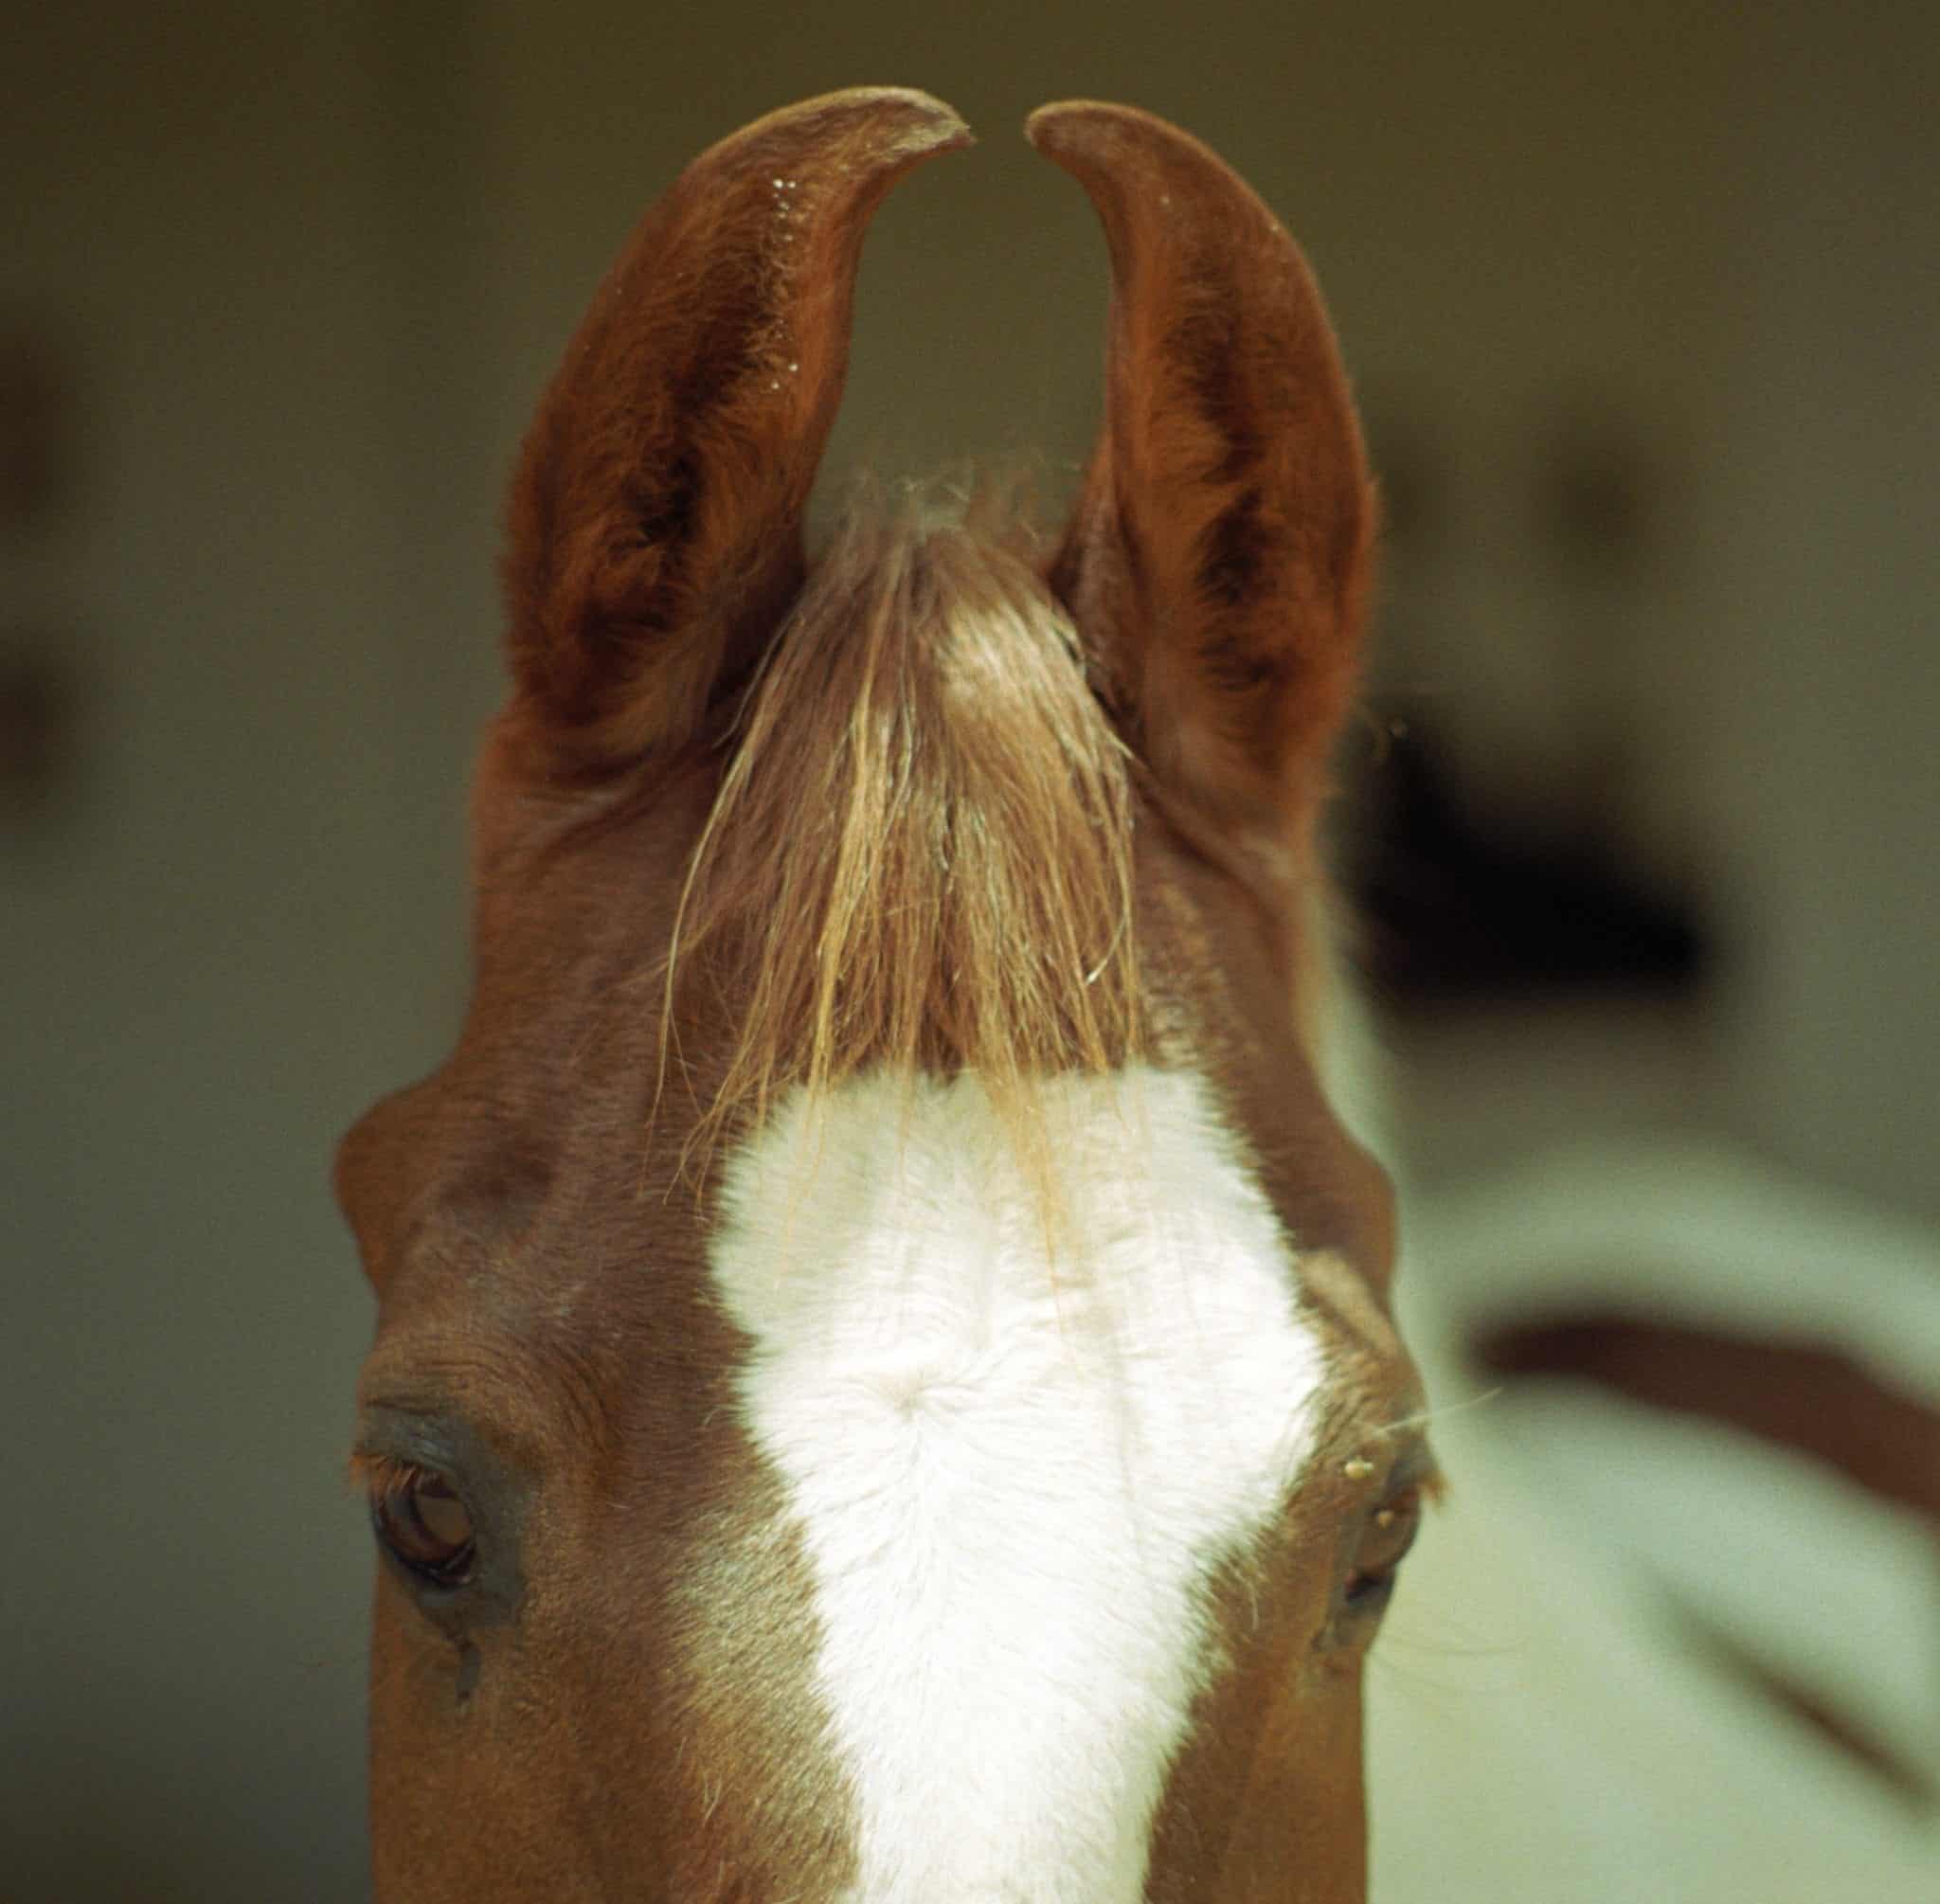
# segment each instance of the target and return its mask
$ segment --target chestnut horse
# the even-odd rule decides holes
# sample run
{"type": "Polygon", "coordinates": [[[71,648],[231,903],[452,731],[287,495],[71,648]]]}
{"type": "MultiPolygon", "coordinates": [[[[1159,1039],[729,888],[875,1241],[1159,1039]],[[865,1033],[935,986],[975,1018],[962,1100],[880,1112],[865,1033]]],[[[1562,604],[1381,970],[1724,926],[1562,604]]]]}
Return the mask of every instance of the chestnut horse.
{"type": "Polygon", "coordinates": [[[1114,273],[1103,433],[1067,532],[1041,561],[1019,524],[991,507],[861,508],[811,565],[801,517],[843,383],[853,279],[870,214],[902,173],[970,140],[955,114],[918,92],[861,88],[776,113],[698,158],[643,221],[596,298],[530,427],[509,505],[510,704],[489,733],[475,794],[476,990],[457,1052],[429,1079],[377,1105],[343,1142],[337,1182],[380,1305],[355,1444],[381,1552],[371,1671],[375,1895],[382,1900],[597,1899],[760,1904],[1346,1900],[1363,1897],[1362,1666],[1429,1481],[1417,1379],[1391,1324],[1388,1182],[1332,1113],[1320,1079],[1326,960],[1315,821],[1356,674],[1374,515],[1363,448],[1331,330],[1302,256],[1252,192],[1195,140],[1135,110],[1080,101],[1039,111],[1027,134],[1095,203],[1114,273]]]}

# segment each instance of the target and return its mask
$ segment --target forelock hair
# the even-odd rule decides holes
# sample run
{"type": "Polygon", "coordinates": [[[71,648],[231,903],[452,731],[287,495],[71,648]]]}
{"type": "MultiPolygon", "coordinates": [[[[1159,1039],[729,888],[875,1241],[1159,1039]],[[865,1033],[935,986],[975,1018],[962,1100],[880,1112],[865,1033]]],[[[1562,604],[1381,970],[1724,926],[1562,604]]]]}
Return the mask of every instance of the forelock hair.
{"type": "Polygon", "coordinates": [[[662,1096],[686,986],[710,985],[736,1029],[724,1077],[694,1135],[703,1148],[759,1126],[779,1096],[799,1086],[818,1097],[865,1069],[889,1067],[909,1077],[977,1072],[1040,1180],[1047,1182],[1033,1082],[1055,1074],[1114,1070],[1141,1051],[1145,1035],[1133,935],[1131,761],[1093,691],[1078,632],[1044,583],[1034,538],[1020,509],[1001,492],[928,490],[889,504],[871,496],[852,506],[745,695],[727,772],[688,871],[664,981],[662,1096]]]}

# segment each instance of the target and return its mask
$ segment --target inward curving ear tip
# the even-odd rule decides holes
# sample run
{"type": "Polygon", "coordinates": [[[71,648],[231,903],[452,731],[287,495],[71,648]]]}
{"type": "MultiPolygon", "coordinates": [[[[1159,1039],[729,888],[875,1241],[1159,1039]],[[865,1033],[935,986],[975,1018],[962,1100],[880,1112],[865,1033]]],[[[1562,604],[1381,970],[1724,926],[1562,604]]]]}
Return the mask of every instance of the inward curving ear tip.
{"type": "Polygon", "coordinates": [[[872,127],[882,141],[882,156],[917,158],[975,145],[975,138],[963,118],[948,104],[919,89],[887,86],[845,88],[782,110],[769,120],[826,129],[831,121],[859,122],[872,127]]]}
{"type": "Polygon", "coordinates": [[[1049,102],[1027,117],[1024,131],[1027,140],[1047,156],[1057,159],[1111,142],[1114,136],[1142,124],[1155,127],[1163,124],[1139,109],[1087,99],[1049,102]]]}
{"type": "Polygon", "coordinates": [[[1083,99],[1049,103],[1027,117],[1024,135],[1037,151],[1077,178],[1108,218],[1148,219],[1180,193],[1179,214],[1190,207],[1230,217],[1240,207],[1260,218],[1280,239],[1285,238],[1271,211],[1218,154],[1194,135],[1152,113],[1123,104],[1083,99]]]}
{"type": "Polygon", "coordinates": [[[966,123],[954,109],[927,93],[906,87],[870,86],[838,90],[779,108],[709,149],[689,167],[677,190],[730,193],[770,166],[815,174],[832,195],[831,201],[865,217],[878,193],[897,177],[928,159],[976,143],[966,123]]]}
{"type": "Polygon", "coordinates": [[[1030,115],[1025,123],[1025,136],[1039,153],[1073,175],[1089,190],[1110,189],[1133,154],[1154,151],[1167,139],[1185,136],[1154,117],[1136,108],[1092,100],[1069,100],[1048,104],[1030,115]]]}

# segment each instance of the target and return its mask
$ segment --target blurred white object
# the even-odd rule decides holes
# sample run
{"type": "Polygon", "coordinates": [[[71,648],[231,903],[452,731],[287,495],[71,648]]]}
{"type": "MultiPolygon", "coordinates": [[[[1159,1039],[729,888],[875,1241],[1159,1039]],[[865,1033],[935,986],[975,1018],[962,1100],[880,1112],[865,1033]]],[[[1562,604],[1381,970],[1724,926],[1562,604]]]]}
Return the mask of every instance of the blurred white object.
{"type": "Polygon", "coordinates": [[[1809,1464],[1727,1428],[1546,1384],[1490,1401],[1460,1359],[1460,1341],[1512,1316],[1590,1308],[1838,1345],[1913,1394],[1940,1394],[1940,1248],[1929,1235],[1813,1192],[1712,1144],[1663,1141],[1558,1149],[1477,1189],[1409,1203],[1401,1317],[1440,1413],[1432,1433],[1453,1491],[1425,1530],[1369,1674],[1370,1781],[1374,1904],[1934,1904],[1940,1897],[1940,1825],[1693,1643],[1671,1602],[1851,1715],[1906,1762],[1940,1781],[1940,1600],[1932,1534],[1809,1464]]]}

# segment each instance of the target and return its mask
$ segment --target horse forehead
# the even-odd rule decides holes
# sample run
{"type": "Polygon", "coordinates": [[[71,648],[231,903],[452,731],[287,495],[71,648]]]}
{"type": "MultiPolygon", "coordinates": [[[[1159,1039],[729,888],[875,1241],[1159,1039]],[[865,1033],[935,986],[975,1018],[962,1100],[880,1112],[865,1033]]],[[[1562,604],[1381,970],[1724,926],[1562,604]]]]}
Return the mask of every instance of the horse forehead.
{"type": "Polygon", "coordinates": [[[1219,1663],[1211,1587],[1281,1514],[1316,1444],[1329,1355],[1298,1299],[1298,1258],[1202,1085],[1190,1075],[1137,1070],[1046,1085],[1038,1109],[1055,1167],[1048,1203],[978,1081],[853,1080],[814,1109],[798,1098],[726,1162],[710,1274],[749,1345],[735,1384],[745,1428],[776,1474],[809,1561],[818,1638],[814,1680],[857,1807],[857,1904],[943,1895],[1019,1895],[1103,1904],[1142,1896],[1151,1823],[1196,1697],[1219,1663]]]}

